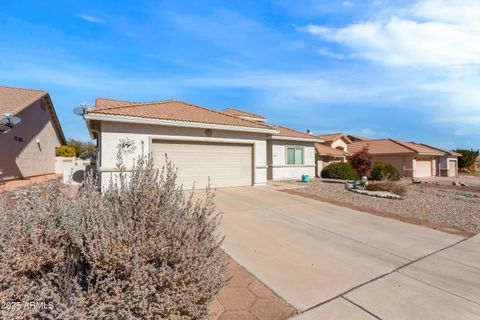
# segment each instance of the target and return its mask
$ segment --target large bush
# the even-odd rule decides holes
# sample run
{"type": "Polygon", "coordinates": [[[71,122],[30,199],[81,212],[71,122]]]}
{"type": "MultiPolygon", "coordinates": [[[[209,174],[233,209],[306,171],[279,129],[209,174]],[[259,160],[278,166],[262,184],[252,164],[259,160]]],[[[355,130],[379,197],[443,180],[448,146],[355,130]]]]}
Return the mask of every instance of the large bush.
{"type": "Polygon", "coordinates": [[[371,170],[371,179],[378,181],[396,181],[400,180],[401,176],[399,172],[395,166],[390,163],[376,162],[371,170]]]}
{"type": "Polygon", "coordinates": [[[371,165],[371,161],[372,157],[370,153],[369,154],[368,149],[367,147],[363,147],[362,149],[351,155],[349,161],[355,169],[357,172],[359,176],[367,176],[369,173],[371,165]]]}
{"type": "Polygon", "coordinates": [[[359,177],[355,169],[352,165],[348,163],[339,162],[337,163],[332,163],[326,166],[321,172],[321,177],[324,178],[336,179],[351,180],[355,180],[359,178],[359,177]]]}
{"type": "Polygon", "coordinates": [[[77,150],[73,147],[65,145],[63,145],[55,148],[55,152],[57,157],[76,157],[77,155],[77,150]]]}
{"type": "Polygon", "coordinates": [[[469,168],[473,166],[475,162],[477,157],[478,157],[480,152],[479,150],[467,149],[455,149],[457,150],[453,150],[453,151],[461,154],[462,156],[458,158],[458,162],[459,168],[463,169],[464,168],[469,168]]]}
{"type": "Polygon", "coordinates": [[[220,217],[215,211],[212,192],[207,189],[205,201],[194,200],[193,196],[187,197],[176,184],[176,173],[169,162],[161,173],[154,169],[151,161],[140,160],[128,178],[124,173],[116,183],[112,182],[103,195],[97,190],[95,182],[90,176],[83,187],[78,190],[51,182],[0,196],[0,301],[38,302],[38,306],[27,308],[5,308],[0,311],[0,319],[205,319],[208,314],[208,305],[228,280],[228,273],[221,257],[220,240],[216,232],[220,217]]]}

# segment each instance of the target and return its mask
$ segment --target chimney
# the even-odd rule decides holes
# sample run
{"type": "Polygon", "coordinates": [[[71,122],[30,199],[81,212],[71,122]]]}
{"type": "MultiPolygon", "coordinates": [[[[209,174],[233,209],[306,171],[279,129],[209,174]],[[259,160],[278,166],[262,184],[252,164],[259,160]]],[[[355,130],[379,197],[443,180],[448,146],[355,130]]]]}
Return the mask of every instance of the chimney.
{"type": "Polygon", "coordinates": [[[313,134],[311,129],[308,129],[306,130],[307,134],[312,135],[313,134]]]}

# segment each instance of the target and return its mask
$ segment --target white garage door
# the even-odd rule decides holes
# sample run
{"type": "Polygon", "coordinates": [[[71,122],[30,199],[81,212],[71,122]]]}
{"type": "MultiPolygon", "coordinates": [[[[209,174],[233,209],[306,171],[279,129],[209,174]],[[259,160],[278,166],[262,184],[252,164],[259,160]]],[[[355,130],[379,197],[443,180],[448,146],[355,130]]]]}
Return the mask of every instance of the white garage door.
{"type": "Polygon", "coordinates": [[[251,186],[253,181],[252,176],[252,145],[217,143],[189,142],[153,140],[152,145],[152,155],[156,166],[161,167],[165,164],[165,153],[178,170],[177,177],[178,184],[183,184],[185,190],[191,189],[195,181],[195,189],[207,187],[209,177],[210,179],[210,186],[216,187],[251,186]]]}
{"type": "Polygon", "coordinates": [[[428,177],[432,176],[432,159],[428,158],[417,158],[416,161],[416,177],[428,177]]]}

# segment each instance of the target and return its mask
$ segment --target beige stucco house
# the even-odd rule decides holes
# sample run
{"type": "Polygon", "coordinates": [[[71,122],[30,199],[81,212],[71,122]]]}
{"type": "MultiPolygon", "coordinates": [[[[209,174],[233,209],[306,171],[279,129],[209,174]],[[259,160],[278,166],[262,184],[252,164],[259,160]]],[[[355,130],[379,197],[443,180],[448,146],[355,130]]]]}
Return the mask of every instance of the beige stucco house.
{"type": "Polygon", "coordinates": [[[372,156],[372,162],[385,162],[393,164],[403,176],[410,177],[419,178],[437,176],[448,176],[450,177],[458,175],[458,158],[459,154],[423,144],[412,142],[406,142],[393,139],[371,139],[367,140],[353,142],[349,146],[349,152],[352,154],[367,146],[369,152],[372,156]]]}
{"type": "Polygon", "coordinates": [[[160,168],[165,164],[165,154],[178,170],[178,180],[186,189],[190,189],[195,182],[195,188],[203,188],[210,182],[211,187],[223,187],[265,185],[268,179],[280,179],[299,178],[303,174],[314,174],[314,141],[320,141],[309,135],[284,128],[267,125],[265,117],[234,109],[227,109],[222,112],[213,110],[185,102],[172,100],[142,103],[98,98],[96,102],[96,106],[85,111],[84,118],[93,138],[97,139],[98,151],[97,164],[102,184],[108,183],[110,179],[118,174],[116,154],[119,147],[127,149],[123,154],[127,170],[138,156],[151,155],[156,166],[160,168]]]}
{"type": "Polygon", "coordinates": [[[345,162],[350,155],[361,150],[362,148],[367,147],[369,152],[372,156],[372,162],[384,162],[393,164],[404,177],[416,177],[414,178],[437,176],[448,176],[450,177],[458,175],[458,157],[462,155],[457,153],[426,145],[412,142],[405,142],[393,139],[375,139],[354,135],[346,135],[342,133],[333,133],[324,135],[316,136],[325,142],[316,145],[316,154],[317,176],[320,176],[321,170],[330,163],[335,162],[345,162]]]}
{"type": "Polygon", "coordinates": [[[21,122],[10,131],[0,134],[0,168],[3,172],[2,179],[8,179],[22,178],[55,173],[55,147],[65,144],[65,139],[52,102],[47,91],[9,87],[1,86],[0,91],[0,117],[7,113],[20,118],[21,122]]]}

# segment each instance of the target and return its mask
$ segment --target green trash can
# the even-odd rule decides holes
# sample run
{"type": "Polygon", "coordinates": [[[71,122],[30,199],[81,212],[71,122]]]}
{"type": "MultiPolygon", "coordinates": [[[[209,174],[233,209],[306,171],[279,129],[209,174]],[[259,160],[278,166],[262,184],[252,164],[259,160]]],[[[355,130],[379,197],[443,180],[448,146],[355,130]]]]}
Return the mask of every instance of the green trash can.
{"type": "Polygon", "coordinates": [[[302,182],[307,183],[310,181],[310,176],[308,175],[302,175],[302,182]]]}

